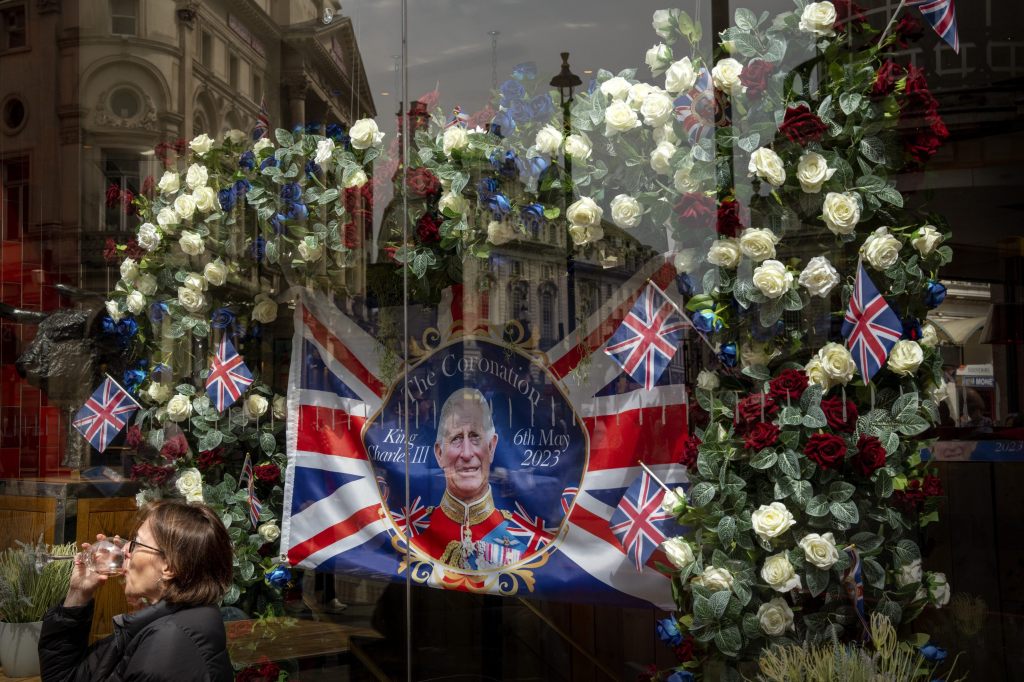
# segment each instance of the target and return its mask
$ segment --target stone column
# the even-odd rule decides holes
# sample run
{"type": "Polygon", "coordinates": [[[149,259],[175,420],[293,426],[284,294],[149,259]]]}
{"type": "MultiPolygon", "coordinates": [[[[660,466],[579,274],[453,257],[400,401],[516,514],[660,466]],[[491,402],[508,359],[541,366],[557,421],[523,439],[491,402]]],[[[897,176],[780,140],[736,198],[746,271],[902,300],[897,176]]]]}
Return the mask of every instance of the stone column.
{"type": "Polygon", "coordinates": [[[309,80],[305,75],[299,74],[290,77],[284,87],[285,95],[288,101],[289,121],[289,129],[297,125],[305,125],[306,121],[305,100],[308,90],[311,84],[309,80]]]}

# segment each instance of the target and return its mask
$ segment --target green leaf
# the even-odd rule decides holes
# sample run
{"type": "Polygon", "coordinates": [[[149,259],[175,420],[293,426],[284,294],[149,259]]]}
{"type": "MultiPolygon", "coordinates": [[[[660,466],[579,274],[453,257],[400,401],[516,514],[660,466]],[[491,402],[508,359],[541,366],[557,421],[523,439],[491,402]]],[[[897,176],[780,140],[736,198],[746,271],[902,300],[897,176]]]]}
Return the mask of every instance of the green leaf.
{"type": "Polygon", "coordinates": [[[769,448],[765,448],[752,457],[749,462],[750,466],[756,469],[767,469],[775,465],[778,459],[778,453],[773,449],[769,448]]]}
{"type": "Polygon", "coordinates": [[[827,515],[829,511],[829,501],[826,496],[818,494],[811,498],[808,502],[805,511],[809,516],[816,517],[822,517],[827,515]]]}
{"type": "Polygon", "coordinates": [[[850,542],[855,545],[860,552],[870,552],[879,548],[882,544],[884,540],[881,536],[870,532],[860,532],[850,537],[850,542]]]}
{"type": "Polygon", "coordinates": [[[803,421],[803,416],[798,407],[792,406],[782,408],[779,417],[779,424],[782,426],[794,426],[801,425],[803,421]]]}
{"type": "Polygon", "coordinates": [[[195,387],[190,384],[180,384],[175,389],[177,393],[191,397],[195,395],[196,391],[195,387]]]}
{"type": "Polygon", "coordinates": [[[261,448],[267,455],[271,455],[275,452],[276,446],[276,440],[273,434],[268,432],[261,432],[259,439],[261,448]]]}
{"type": "Polygon", "coordinates": [[[717,527],[717,533],[719,537],[719,541],[725,546],[730,545],[735,537],[736,529],[736,519],[732,516],[723,516],[720,520],[717,527]]]}
{"type": "Polygon", "coordinates": [[[709,599],[695,594],[693,604],[693,611],[695,619],[702,623],[708,623],[714,620],[714,612],[709,599]]]}
{"type": "Polygon", "coordinates": [[[787,449],[779,454],[777,465],[778,470],[784,475],[794,479],[800,476],[799,462],[797,453],[791,449],[787,449]]]}
{"type": "Polygon", "coordinates": [[[275,138],[277,141],[279,146],[284,147],[291,147],[294,143],[294,138],[291,132],[285,129],[279,128],[275,130],[275,138]]]}
{"type": "Polygon", "coordinates": [[[771,375],[770,372],[766,366],[756,364],[745,366],[742,370],[742,374],[758,381],[767,381],[771,379],[771,375]]]}
{"type": "Polygon", "coordinates": [[[829,499],[835,502],[844,502],[851,499],[856,489],[853,484],[843,481],[835,481],[830,485],[828,495],[829,499]]]}
{"type": "Polygon", "coordinates": [[[812,566],[807,566],[806,571],[806,587],[811,593],[814,598],[824,592],[828,585],[830,575],[828,571],[812,566]]]}
{"type": "Polygon", "coordinates": [[[734,655],[738,653],[742,645],[742,636],[738,626],[734,625],[730,625],[723,628],[715,635],[714,640],[717,647],[724,653],[730,655],[734,655]]]}
{"type": "Polygon", "coordinates": [[[902,434],[910,436],[919,434],[928,429],[930,425],[928,421],[919,415],[915,414],[908,418],[899,421],[896,426],[896,430],[902,434]]]}
{"type": "Polygon", "coordinates": [[[255,571],[255,568],[252,562],[248,561],[242,561],[239,567],[239,572],[242,579],[248,581],[252,579],[255,571]]]}
{"type": "Polygon", "coordinates": [[[862,94],[857,93],[846,92],[840,95],[840,107],[844,114],[849,115],[858,109],[863,100],[862,94]]]}
{"type": "Polygon", "coordinates": [[[793,482],[793,497],[800,505],[806,505],[812,495],[813,489],[810,481],[802,480],[797,480],[793,482]]]}
{"type": "Polygon", "coordinates": [[[861,140],[859,147],[861,154],[869,161],[876,164],[881,164],[885,162],[885,150],[884,143],[878,137],[867,137],[861,140]]]}
{"type": "Polygon", "coordinates": [[[219,431],[215,430],[211,430],[198,440],[198,448],[199,452],[205,452],[213,449],[220,445],[223,439],[223,434],[219,431]]]}
{"type": "Polygon", "coordinates": [[[731,592],[726,589],[714,592],[708,599],[712,614],[712,619],[717,620],[721,619],[725,612],[731,597],[731,592]]]}
{"type": "Polygon", "coordinates": [[[820,406],[813,406],[807,410],[807,414],[803,418],[802,423],[805,428],[816,429],[825,428],[827,425],[827,420],[823,411],[820,406]]]}
{"type": "Polygon", "coordinates": [[[892,205],[902,208],[904,205],[903,197],[899,191],[892,187],[887,186],[876,192],[876,196],[883,201],[892,205]]]}
{"type": "Polygon", "coordinates": [[[892,475],[885,469],[881,469],[876,473],[875,492],[881,498],[888,498],[893,494],[894,488],[892,475]]]}
{"type": "Polygon", "coordinates": [[[756,16],[751,10],[742,7],[735,10],[735,23],[737,27],[745,31],[751,31],[757,26],[758,22],[756,16]]]}
{"type": "Polygon", "coordinates": [[[901,566],[910,564],[917,560],[921,559],[920,550],[916,543],[908,539],[901,539],[892,548],[892,552],[897,561],[901,566]]]}
{"type": "Polygon", "coordinates": [[[862,558],[861,561],[865,582],[878,589],[884,589],[885,581],[885,571],[881,565],[875,560],[871,558],[862,558]]]}
{"type": "Polygon", "coordinates": [[[239,599],[240,593],[240,588],[236,584],[232,584],[228,589],[223,599],[224,603],[229,605],[235,603],[239,599]]]}
{"type": "Polygon", "coordinates": [[[830,502],[829,509],[832,515],[837,521],[843,524],[850,525],[856,524],[859,520],[859,513],[856,505],[852,502],[830,502]]]}
{"type": "Polygon", "coordinates": [[[709,482],[701,482],[694,485],[690,492],[690,503],[696,507],[703,507],[709,503],[714,497],[716,493],[714,485],[709,482]]]}

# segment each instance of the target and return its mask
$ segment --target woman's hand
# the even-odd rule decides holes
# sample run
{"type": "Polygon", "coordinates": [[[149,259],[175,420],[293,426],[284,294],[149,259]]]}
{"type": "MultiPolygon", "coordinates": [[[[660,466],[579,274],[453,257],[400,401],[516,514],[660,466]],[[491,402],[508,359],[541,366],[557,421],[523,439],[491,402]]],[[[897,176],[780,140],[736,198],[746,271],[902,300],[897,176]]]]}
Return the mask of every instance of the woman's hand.
{"type": "MultiPolygon", "coordinates": [[[[94,572],[86,563],[86,556],[92,545],[88,543],[82,543],[80,553],[74,558],[70,581],[69,590],[64,603],[65,607],[82,606],[88,604],[93,598],[96,591],[110,576],[94,572]]],[[[119,546],[124,543],[118,535],[110,540],[119,546]]],[[[97,534],[96,540],[101,541],[107,539],[104,534],[97,534]]]]}

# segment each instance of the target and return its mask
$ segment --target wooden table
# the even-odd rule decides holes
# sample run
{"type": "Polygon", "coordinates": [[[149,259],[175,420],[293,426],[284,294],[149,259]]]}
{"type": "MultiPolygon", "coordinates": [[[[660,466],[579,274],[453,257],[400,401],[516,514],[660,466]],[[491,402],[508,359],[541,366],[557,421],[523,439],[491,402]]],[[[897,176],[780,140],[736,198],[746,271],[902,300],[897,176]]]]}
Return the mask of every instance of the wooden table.
{"type": "Polygon", "coordinates": [[[246,666],[254,664],[265,658],[274,661],[322,656],[349,652],[349,641],[352,636],[379,638],[379,633],[368,627],[323,621],[295,620],[265,624],[255,620],[239,620],[225,623],[228,634],[228,650],[233,664],[246,666]]]}

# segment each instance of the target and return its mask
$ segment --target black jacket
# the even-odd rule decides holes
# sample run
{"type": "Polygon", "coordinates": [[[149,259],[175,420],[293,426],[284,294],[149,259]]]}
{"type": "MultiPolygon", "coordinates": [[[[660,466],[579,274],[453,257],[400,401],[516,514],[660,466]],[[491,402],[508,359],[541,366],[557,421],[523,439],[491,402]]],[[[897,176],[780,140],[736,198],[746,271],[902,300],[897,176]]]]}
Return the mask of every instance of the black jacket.
{"type": "Polygon", "coordinates": [[[229,682],[235,676],[226,648],[226,635],[220,611],[214,606],[187,607],[160,602],[136,612],[114,616],[114,634],[88,647],[88,640],[93,612],[93,602],[81,607],[53,607],[44,617],[39,649],[42,679],[46,682],[81,682],[99,680],[134,682],[229,682]]]}

